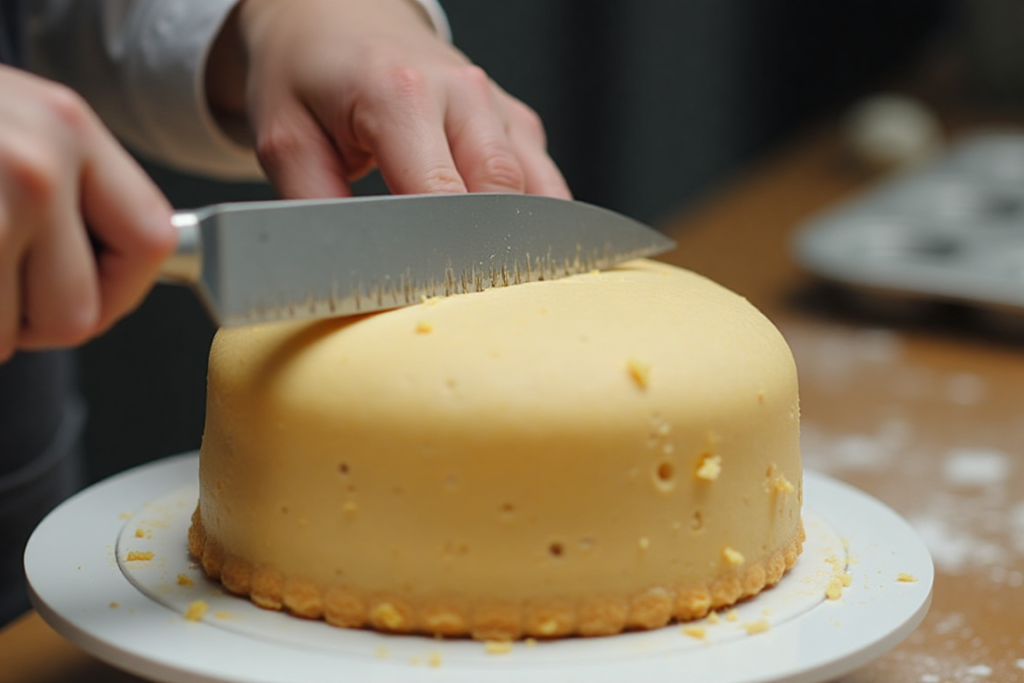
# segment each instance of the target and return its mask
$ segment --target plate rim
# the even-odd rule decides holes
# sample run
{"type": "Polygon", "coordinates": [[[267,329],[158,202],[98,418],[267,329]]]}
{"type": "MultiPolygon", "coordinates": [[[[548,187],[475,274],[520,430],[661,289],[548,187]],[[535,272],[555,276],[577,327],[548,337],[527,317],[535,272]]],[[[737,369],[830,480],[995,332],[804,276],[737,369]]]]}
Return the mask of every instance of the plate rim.
{"type": "MultiPolygon", "coordinates": [[[[459,666],[424,667],[389,659],[359,660],[342,658],[336,653],[295,649],[251,638],[201,622],[188,622],[137,589],[120,570],[115,554],[117,538],[126,522],[149,501],[179,486],[198,481],[198,452],[191,451],[146,463],[108,478],[74,495],[51,512],[37,527],[25,549],[25,567],[32,604],[50,626],[84,650],[118,668],[165,683],[205,682],[212,683],[318,683],[336,678],[339,660],[352,667],[351,674],[367,681],[479,681],[482,676],[496,682],[529,676],[531,681],[562,680],[567,666],[532,667],[524,662],[506,668],[459,666]],[[121,625],[110,613],[143,615],[152,631],[148,639],[139,635],[143,629],[121,625]],[[251,665],[243,671],[224,659],[241,657],[251,665]],[[63,554],[55,567],[53,544],[63,543],[63,554]],[[69,538],[73,526],[84,527],[69,538]],[[120,603],[117,611],[109,608],[112,601],[120,603]],[[69,589],[82,588],[69,598],[69,589]]],[[[907,637],[923,621],[931,602],[935,570],[925,545],[906,520],[881,501],[848,484],[813,471],[804,470],[804,508],[832,525],[848,544],[848,553],[856,563],[867,557],[884,564],[883,555],[905,563],[917,580],[911,584],[897,584],[895,575],[877,586],[846,593],[841,601],[828,601],[764,634],[710,644],[705,659],[722,666],[710,683],[820,683],[843,675],[875,659],[907,637]],[[816,632],[831,621],[851,619],[857,624],[880,598],[872,590],[901,594],[899,614],[870,634],[863,629],[843,644],[824,640],[824,647],[809,648],[806,639],[821,638],[816,632]],[[891,542],[877,548],[878,528],[865,529],[868,519],[883,520],[891,542]],[[759,663],[745,671],[733,663],[737,658],[759,663]],[[795,661],[779,653],[797,650],[795,661]],[[841,514],[851,506],[858,515],[841,514]]],[[[657,682],[662,669],[666,680],[678,680],[680,660],[697,656],[692,652],[602,662],[586,666],[588,680],[596,682],[643,675],[657,682]]],[[[855,577],[866,567],[861,563],[855,566],[855,577]]]]}

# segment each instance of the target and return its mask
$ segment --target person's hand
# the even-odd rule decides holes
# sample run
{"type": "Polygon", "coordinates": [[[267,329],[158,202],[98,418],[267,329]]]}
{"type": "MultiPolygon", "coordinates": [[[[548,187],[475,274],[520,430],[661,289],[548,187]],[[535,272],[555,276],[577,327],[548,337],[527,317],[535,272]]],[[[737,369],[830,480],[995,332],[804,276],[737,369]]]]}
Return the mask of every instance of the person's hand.
{"type": "Polygon", "coordinates": [[[246,112],[260,163],[281,196],[295,198],[350,195],[350,184],[376,165],[392,193],[499,192],[542,194],[565,198],[571,195],[559,170],[547,153],[543,126],[533,110],[498,87],[481,69],[435,34],[422,10],[409,0],[242,0],[220,35],[207,64],[207,94],[213,110],[223,117],[246,112]]]}
{"type": "Polygon", "coordinates": [[[176,240],[168,202],[79,97],[66,88],[8,67],[0,67],[0,302],[0,363],[17,351],[75,345],[100,334],[140,302],[152,283],[159,264],[173,250],[176,240]]]}

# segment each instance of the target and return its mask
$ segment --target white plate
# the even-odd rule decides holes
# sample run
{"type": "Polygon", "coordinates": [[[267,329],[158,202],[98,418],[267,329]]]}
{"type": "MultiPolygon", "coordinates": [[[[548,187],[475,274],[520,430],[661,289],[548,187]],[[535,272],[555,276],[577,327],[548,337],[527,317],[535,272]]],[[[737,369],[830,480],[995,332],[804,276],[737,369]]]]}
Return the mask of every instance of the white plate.
{"type": "Polygon", "coordinates": [[[930,602],[934,568],[925,546],[908,524],[883,504],[846,485],[814,473],[805,473],[805,524],[809,537],[798,563],[776,587],[737,607],[734,621],[697,622],[706,629],[702,640],[684,634],[680,625],[604,638],[563,640],[516,646],[508,654],[488,654],[480,643],[347,630],[258,609],[206,580],[189,559],[183,535],[196,500],[197,457],[193,452],[147,465],[103,481],[62,504],[42,522],[29,541],[24,560],[33,601],[40,614],[57,630],[95,656],[141,676],[164,682],[326,683],[341,680],[373,681],[492,682],[585,680],[595,683],[631,680],[724,683],[786,682],[811,683],[834,679],[881,655],[909,634],[922,621],[930,602]],[[823,600],[825,586],[844,568],[854,579],[838,600],[823,600]],[[202,621],[188,621],[182,614],[197,599],[210,606],[202,621]],[[126,561],[132,550],[155,553],[150,561],[126,561]],[[766,632],[749,634],[746,627],[762,620],[770,626],[766,632]],[[913,575],[915,582],[898,581],[899,574],[913,575]]]}

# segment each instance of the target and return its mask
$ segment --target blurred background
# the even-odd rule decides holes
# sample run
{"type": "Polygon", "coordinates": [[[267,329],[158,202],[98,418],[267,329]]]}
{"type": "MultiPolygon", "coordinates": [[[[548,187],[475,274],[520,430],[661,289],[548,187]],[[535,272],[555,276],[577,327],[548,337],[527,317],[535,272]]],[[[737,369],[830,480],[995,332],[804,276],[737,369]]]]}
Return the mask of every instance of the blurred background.
{"type": "MultiPolygon", "coordinates": [[[[507,90],[535,108],[545,121],[552,155],[561,166],[577,198],[614,209],[657,226],[695,206],[765,154],[822,121],[833,119],[862,97],[882,89],[933,51],[951,49],[974,72],[992,75],[986,92],[998,94],[1000,72],[970,65],[999,62],[999,50],[1020,50],[1019,32],[1003,45],[996,37],[1011,15],[1024,27],[1020,0],[941,1],[937,0],[689,0],[518,0],[511,2],[444,0],[457,45],[507,90]]],[[[141,309],[110,333],[80,350],[80,381],[90,409],[86,438],[88,478],[92,482],[133,465],[199,447],[203,426],[206,356],[214,328],[190,291],[159,285],[141,309]]],[[[178,207],[273,196],[265,185],[217,183],[148,167],[178,207]]],[[[372,177],[359,185],[362,193],[381,192],[380,180],[372,177]]]]}

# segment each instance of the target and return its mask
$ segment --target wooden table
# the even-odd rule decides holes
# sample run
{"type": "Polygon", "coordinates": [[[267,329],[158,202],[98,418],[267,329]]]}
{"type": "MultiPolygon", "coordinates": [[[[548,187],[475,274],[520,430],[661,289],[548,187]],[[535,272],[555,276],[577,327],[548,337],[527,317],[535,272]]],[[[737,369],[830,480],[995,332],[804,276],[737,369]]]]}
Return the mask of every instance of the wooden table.
{"type": "MultiPolygon", "coordinates": [[[[992,331],[961,312],[945,311],[909,321],[854,307],[795,266],[788,251],[788,235],[801,220],[862,187],[866,179],[845,168],[834,131],[820,130],[775,154],[701,207],[682,214],[667,227],[681,246],[666,259],[703,273],[748,297],[778,324],[791,343],[801,374],[805,466],[861,487],[911,520],[931,547],[937,570],[932,609],[923,624],[897,648],[844,679],[847,683],[896,682],[914,683],[1024,681],[1024,395],[1024,340],[992,331]]],[[[0,633],[0,679],[9,683],[54,683],[90,681],[138,681],[82,653],[30,613],[0,633]]]]}

